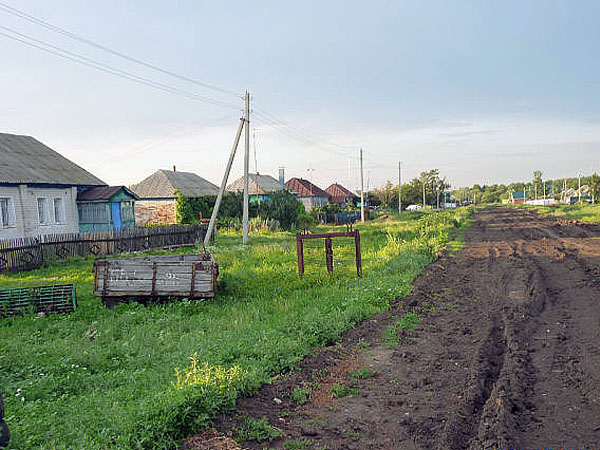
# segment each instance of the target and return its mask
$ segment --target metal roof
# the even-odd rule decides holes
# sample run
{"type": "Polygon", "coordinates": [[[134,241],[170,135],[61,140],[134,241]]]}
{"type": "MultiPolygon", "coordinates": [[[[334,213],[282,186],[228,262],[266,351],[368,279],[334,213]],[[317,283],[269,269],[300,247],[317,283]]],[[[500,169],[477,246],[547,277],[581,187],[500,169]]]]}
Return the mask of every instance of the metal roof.
{"type": "Polygon", "coordinates": [[[217,195],[219,189],[217,186],[194,173],[188,172],[172,171],[160,169],[139,183],[131,187],[131,190],[142,199],[157,198],[176,198],[175,191],[179,191],[184,197],[193,198],[217,195]]]}
{"type": "Polygon", "coordinates": [[[94,186],[107,185],[103,181],[32,137],[28,136],[0,133],[0,183],[23,184],[43,184],[85,186],[94,186]]]}
{"type": "Polygon", "coordinates": [[[297,194],[298,197],[322,197],[327,199],[331,196],[327,192],[318,187],[309,181],[301,178],[294,177],[287,181],[285,184],[290,190],[297,194]]]}
{"type": "Polygon", "coordinates": [[[123,189],[127,195],[132,196],[135,200],[139,200],[139,197],[133,192],[125,186],[102,186],[98,187],[94,187],[86,190],[77,194],[77,201],[88,201],[109,200],[116,194],[123,189]]]}
{"type": "MultiPolygon", "coordinates": [[[[249,195],[262,195],[277,191],[286,189],[286,187],[278,182],[275,178],[269,175],[262,175],[257,173],[255,174],[249,174],[249,195]]],[[[235,191],[239,192],[244,190],[244,177],[242,176],[227,187],[227,191],[235,191]]]]}

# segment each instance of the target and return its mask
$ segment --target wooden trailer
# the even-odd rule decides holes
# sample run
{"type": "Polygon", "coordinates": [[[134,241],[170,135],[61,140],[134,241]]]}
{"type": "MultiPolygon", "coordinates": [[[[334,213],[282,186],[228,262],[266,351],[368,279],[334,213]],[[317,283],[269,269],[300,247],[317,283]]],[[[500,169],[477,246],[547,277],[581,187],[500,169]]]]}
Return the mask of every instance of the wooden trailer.
{"type": "Polygon", "coordinates": [[[194,299],[215,297],[218,272],[218,266],[213,256],[209,254],[194,254],[192,255],[174,255],[102,260],[95,261],[93,270],[95,275],[94,294],[101,297],[106,305],[111,307],[119,303],[133,299],[142,301],[173,297],[194,299]]]}

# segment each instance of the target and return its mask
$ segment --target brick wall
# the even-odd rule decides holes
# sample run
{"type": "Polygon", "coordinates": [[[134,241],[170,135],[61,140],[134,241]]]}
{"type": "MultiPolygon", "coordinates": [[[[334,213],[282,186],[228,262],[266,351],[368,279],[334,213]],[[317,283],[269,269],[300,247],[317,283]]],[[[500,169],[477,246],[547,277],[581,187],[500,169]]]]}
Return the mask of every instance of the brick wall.
{"type": "Polygon", "coordinates": [[[143,199],[136,202],[135,207],[135,217],[137,225],[154,224],[158,224],[165,223],[172,224],[176,223],[176,215],[175,200],[143,200],[143,199]]]}

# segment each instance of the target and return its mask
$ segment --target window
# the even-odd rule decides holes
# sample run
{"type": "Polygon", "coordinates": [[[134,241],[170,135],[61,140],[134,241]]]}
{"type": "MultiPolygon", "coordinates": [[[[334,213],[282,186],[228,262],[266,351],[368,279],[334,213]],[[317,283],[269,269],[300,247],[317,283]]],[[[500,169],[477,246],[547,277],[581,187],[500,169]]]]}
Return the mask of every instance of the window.
{"type": "Polygon", "coordinates": [[[121,203],[122,211],[121,213],[122,217],[122,221],[125,222],[130,222],[134,220],[134,209],[133,202],[123,202],[121,203]]]}
{"type": "Polygon", "coordinates": [[[16,225],[14,204],[11,198],[0,198],[0,226],[4,228],[11,227],[15,227],[16,225]]]}
{"type": "Polygon", "coordinates": [[[55,198],[54,201],[54,217],[55,223],[60,224],[65,224],[66,222],[64,207],[63,200],[62,198],[55,198]]]}
{"type": "Polygon", "coordinates": [[[49,224],[50,222],[50,217],[48,202],[47,198],[39,198],[37,199],[38,205],[38,213],[39,223],[42,225],[49,224]]]}
{"type": "Polygon", "coordinates": [[[78,203],[79,218],[81,223],[108,223],[109,221],[107,211],[106,203],[95,203],[90,202],[86,203],[78,203]]]}

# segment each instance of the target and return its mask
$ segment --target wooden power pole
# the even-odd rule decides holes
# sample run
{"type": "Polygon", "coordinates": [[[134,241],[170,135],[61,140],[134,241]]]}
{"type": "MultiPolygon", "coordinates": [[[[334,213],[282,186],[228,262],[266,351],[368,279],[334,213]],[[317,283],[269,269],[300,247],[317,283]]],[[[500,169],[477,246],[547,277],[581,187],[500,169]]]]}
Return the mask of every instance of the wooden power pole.
{"type": "Polygon", "coordinates": [[[401,174],[401,161],[399,161],[398,164],[398,180],[399,184],[398,188],[399,192],[398,209],[399,214],[401,214],[402,199],[401,196],[401,185],[402,181],[401,174]]]}
{"type": "Polygon", "coordinates": [[[215,225],[218,213],[227,183],[232,165],[238,146],[244,124],[244,118],[240,118],[240,122],[237,131],[225,172],[220,188],[212,213],[207,232],[204,241],[205,246],[209,244],[215,225]]]}
{"type": "Polygon", "coordinates": [[[365,211],[364,204],[365,206],[364,191],[364,183],[363,162],[363,151],[361,147],[360,152],[360,171],[361,193],[361,222],[365,222],[365,211]]]}
{"type": "Polygon", "coordinates": [[[243,203],[243,243],[245,246],[248,242],[249,224],[249,159],[250,137],[250,97],[247,90],[245,93],[245,110],[244,114],[245,130],[245,140],[244,163],[244,180],[243,203]]]}

